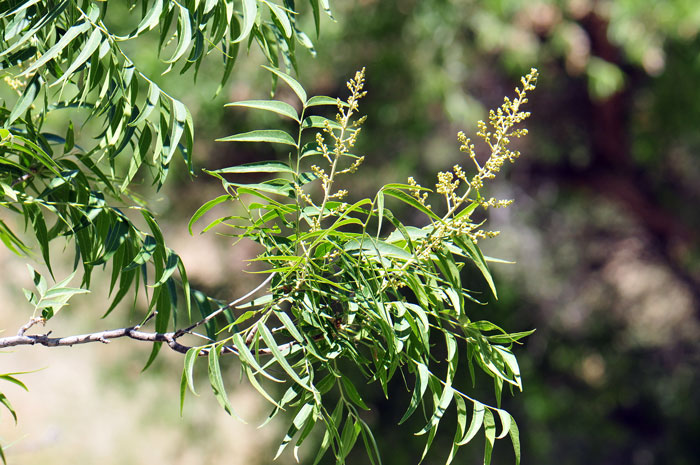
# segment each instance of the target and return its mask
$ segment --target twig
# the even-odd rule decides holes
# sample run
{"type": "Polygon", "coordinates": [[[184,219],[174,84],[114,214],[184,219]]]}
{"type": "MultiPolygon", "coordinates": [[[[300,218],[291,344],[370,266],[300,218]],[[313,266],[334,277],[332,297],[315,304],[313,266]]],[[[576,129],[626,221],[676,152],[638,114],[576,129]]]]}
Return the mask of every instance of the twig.
{"type": "Polygon", "coordinates": [[[33,326],[39,323],[45,323],[45,319],[40,317],[32,317],[27,323],[20,328],[17,334],[17,336],[24,336],[25,333],[33,326]]]}
{"type": "Polygon", "coordinates": [[[227,309],[235,307],[239,303],[247,299],[261,289],[271,281],[275,274],[274,271],[259,285],[254,289],[243,296],[221,307],[204,318],[186,328],[175,331],[176,338],[190,332],[195,328],[199,326],[207,323],[227,309]]]}

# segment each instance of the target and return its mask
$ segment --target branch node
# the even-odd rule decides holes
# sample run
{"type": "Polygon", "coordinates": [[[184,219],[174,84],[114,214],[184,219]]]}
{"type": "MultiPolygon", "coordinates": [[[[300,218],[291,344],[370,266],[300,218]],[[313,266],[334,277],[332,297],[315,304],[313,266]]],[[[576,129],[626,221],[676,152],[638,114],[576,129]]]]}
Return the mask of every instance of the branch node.
{"type": "Polygon", "coordinates": [[[24,336],[26,332],[27,331],[32,327],[40,322],[43,326],[44,325],[46,321],[43,317],[32,317],[27,323],[20,328],[17,334],[17,336],[24,336]]]}

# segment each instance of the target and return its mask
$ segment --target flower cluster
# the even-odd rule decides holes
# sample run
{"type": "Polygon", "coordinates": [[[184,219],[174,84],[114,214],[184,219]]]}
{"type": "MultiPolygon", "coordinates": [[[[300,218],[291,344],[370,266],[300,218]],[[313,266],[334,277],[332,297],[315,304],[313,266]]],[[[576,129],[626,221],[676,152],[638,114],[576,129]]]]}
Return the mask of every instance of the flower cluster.
{"type": "MultiPolygon", "coordinates": [[[[445,237],[465,235],[475,242],[482,238],[496,236],[498,231],[487,231],[480,229],[482,223],[475,224],[470,219],[474,206],[501,208],[511,204],[512,200],[486,199],[480,194],[485,181],[495,178],[507,160],[512,163],[521,153],[508,147],[511,140],[527,134],[527,129],[515,127],[530,116],[529,112],[522,111],[521,107],[527,102],[527,92],[535,89],[538,73],[536,69],[531,69],[530,73],[521,78],[522,88],[515,88],[516,97],[512,99],[505,97],[504,102],[498,109],[489,111],[488,123],[479,120],[477,136],[483,139],[490,151],[489,157],[483,165],[479,163],[474,144],[461,130],[457,136],[460,143],[460,151],[466,152],[476,167],[476,172],[470,179],[460,165],[453,166],[452,170],[438,173],[435,191],[444,197],[447,211],[440,222],[434,222],[432,232],[421,244],[419,254],[428,257],[431,251],[440,246],[445,237]]],[[[414,188],[410,192],[425,208],[432,209],[428,203],[428,193],[411,176],[407,183],[414,188]]]]}
{"type": "MultiPolygon", "coordinates": [[[[319,212],[311,228],[317,230],[321,228],[321,222],[325,217],[339,213],[343,205],[331,211],[325,210],[329,200],[342,200],[348,193],[344,189],[333,191],[333,185],[338,175],[354,173],[364,161],[364,156],[357,157],[351,153],[361,129],[360,127],[365,120],[364,116],[353,122],[352,118],[359,108],[359,100],[367,94],[363,91],[365,76],[365,68],[355,74],[354,78],[347,82],[347,86],[351,93],[345,104],[338,99],[338,112],[335,119],[337,124],[332,126],[330,121],[325,121],[323,132],[316,135],[316,143],[322,156],[330,166],[330,172],[316,165],[311,166],[312,173],[320,179],[323,193],[323,200],[319,208],[319,212]],[[349,158],[353,160],[349,165],[341,168],[340,163],[343,158],[349,158]],[[332,143],[332,148],[325,142],[328,138],[332,143]]],[[[315,206],[310,196],[304,193],[300,193],[301,197],[308,205],[315,206]]]]}

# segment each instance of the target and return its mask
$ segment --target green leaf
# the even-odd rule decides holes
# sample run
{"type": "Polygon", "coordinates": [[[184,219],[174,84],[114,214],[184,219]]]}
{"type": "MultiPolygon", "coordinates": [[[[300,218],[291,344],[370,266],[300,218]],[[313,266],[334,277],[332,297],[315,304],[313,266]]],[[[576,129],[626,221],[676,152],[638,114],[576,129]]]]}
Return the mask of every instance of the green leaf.
{"type": "Polygon", "coordinates": [[[138,254],[134,258],[131,263],[124,268],[123,271],[129,271],[135,269],[148,262],[156,251],[158,244],[153,236],[149,235],[146,235],[141,248],[138,254]]]}
{"type": "Polygon", "coordinates": [[[456,443],[460,446],[466,444],[473,439],[481,427],[483,423],[486,410],[484,405],[477,401],[473,401],[473,408],[472,419],[469,427],[462,438],[456,443]]]}
{"type": "Polygon", "coordinates": [[[135,31],[128,35],[131,38],[140,35],[143,31],[152,29],[158,26],[163,7],[164,0],[155,0],[148,11],[143,17],[143,18],[137,27],[135,31]]]}
{"type": "Polygon", "coordinates": [[[292,27],[289,18],[283,9],[277,5],[266,0],[262,0],[270,9],[279,22],[283,26],[285,36],[288,38],[292,36],[292,27]]]}
{"type": "Polygon", "coordinates": [[[519,430],[514,418],[511,415],[511,419],[509,432],[514,451],[515,457],[515,465],[519,465],[521,458],[521,451],[519,434],[519,430]]]}
{"type": "Polygon", "coordinates": [[[10,382],[18,386],[28,392],[29,390],[25,384],[13,375],[27,374],[32,372],[16,372],[10,373],[0,374],[0,379],[5,381],[10,382]]]}
{"type": "Polygon", "coordinates": [[[293,437],[304,425],[314,412],[314,403],[305,403],[300,408],[293,419],[292,423],[279,447],[273,460],[277,459],[291,441],[293,437]]]}
{"type": "Polygon", "coordinates": [[[64,154],[69,152],[75,147],[74,136],[74,129],[73,122],[69,120],[69,125],[66,134],[65,142],[64,147],[64,154]]]}
{"type": "Polygon", "coordinates": [[[348,415],[341,435],[339,447],[340,451],[339,455],[342,463],[352,449],[356,441],[361,430],[361,426],[359,421],[348,415]]]}
{"type": "Polygon", "coordinates": [[[456,406],[457,414],[457,427],[452,444],[451,450],[445,465],[450,465],[455,457],[457,451],[459,447],[459,442],[466,429],[466,423],[467,415],[466,404],[463,398],[459,394],[454,398],[456,406]]]}
{"type": "MultiPolygon", "coordinates": [[[[146,106],[144,108],[139,114],[137,118],[129,123],[128,122],[129,126],[138,126],[148,118],[152,111],[158,103],[161,93],[161,89],[153,82],[149,80],[149,91],[145,103],[146,106]]],[[[142,151],[142,155],[145,155],[145,151],[142,151]]],[[[149,136],[150,138],[150,131],[149,136]]]]}
{"type": "Polygon", "coordinates": [[[292,119],[298,122],[299,118],[297,112],[292,106],[285,102],[270,100],[248,100],[228,103],[224,106],[230,106],[243,107],[263,110],[276,113],[292,119]]]}
{"type": "Polygon", "coordinates": [[[263,162],[256,162],[220,169],[212,172],[221,174],[242,173],[288,173],[293,174],[296,172],[285,163],[274,161],[265,161],[263,162]]]}
{"type": "Polygon", "coordinates": [[[215,206],[228,200],[232,197],[228,194],[224,194],[203,204],[192,216],[188,223],[188,230],[191,236],[193,234],[192,227],[196,221],[200,219],[201,217],[215,206]]]}
{"type": "Polygon", "coordinates": [[[484,431],[486,440],[485,443],[484,461],[484,465],[490,465],[492,453],[495,440],[496,431],[495,422],[493,415],[491,411],[487,409],[484,413],[484,431]]]}
{"type": "Polygon", "coordinates": [[[239,356],[241,359],[241,361],[246,363],[256,370],[254,374],[261,374],[272,381],[279,383],[282,383],[283,381],[279,379],[274,377],[266,372],[258,363],[239,333],[236,333],[233,338],[234,343],[239,352],[239,356]]]}
{"type": "Polygon", "coordinates": [[[293,380],[302,387],[315,394],[317,391],[312,387],[307,384],[307,382],[303,381],[289,363],[278,347],[277,343],[267,327],[260,321],[259,321],[257,325],[259,333],[272,353],[276,361],[293,380]]]}
{"type": "Polygon", "coordinates": [[[439,401],[436,406],[432,416],[422,430],[418,431],[415,435],[422,435],[437,427],[439,423],[453,399],[454,395],[454,390],[449,386],[445,386],[443,390],[439,401]]]}
{"type": "Polygon", "coordinates": [[[247,37],[248,37],[255,23],[256,18],[257,14],[257,0],[242,0],[243,13],[243,27],[240,34],[233,42],[235,43],[243,41],[247,37]]]}
{"type": "Polygon", "coordinates": [[[365,410],[370,410],[369,408],[361,398],[359,393],[353,383],[345,375],[341,375],[341,380],[346,393],[352,402],[353,402],[361,408],[365,410]]]}
{"type": "Polygon", "coordinates": [[[505,437],[509,433],[511,425],[511,421],[512,417],[507,411],[500,409],[495,409],[498,414],[502,425],[502,432],[495,439],[501,439],[505,437]]]}
{"type": "Polygon", "coordinates": [[[30,66],[21,73],[20,77],[28,76],[38,69],[44,66],[51,60],[57,57],[62,51],[71,41],[84,32],[91,28],[91,24],[86,21],[72,26],[62,35],[60,40],[48,50],[30,66]]]}
{"type": "Polygon", "coordinates": [[[336,106],[340,103],[343,107],[348,105],[343,102],[339,99],[326,96],[313,96],[307,100],[305,104],[305,108],[316,106],[336,106]]]}
{"type": "Polygon", "coordinates": [[[36,98],[44,82],[42,78],[39,74],[36,74],[28,83],[23,93],[15,104],[6,122],[6,127],[9,127],[18,117],[22,116],[36,98]]]}
{"type": "Polygon", "coordinates": [[[416,370],[416,382],[411,400],[407,410],[399,422],[399,425],[405,422],[414,412],[420,403],[422,399],[428,384],[429,372],[427,366],[419,362],[415,362],[416,370]]]}
{"type": "Polygon", "coordinates": [[[180,415],[182,416],[184,408],[184,403],[187,387],[195,395],[199,395],[195,392],[193,371],[196,360],[201,350],[199,347],[194,347],[189,349],[185,355],[180,389],[180,415]]]}
{"type": "Polygon", "coordinates": [[[370,460],[371,465],[381,465],[382,463],[377,444],[373,434],[366,422],[361,419],[359,419],[360,424],[362,429],[361,432],[363,441],[368,455],[370,460]]]}
{"type": "Polygon", "coordinates": [[[178,43],[173,55],[169,60],[165,60],[165,63],[173,63],[180,59],[190,45],[192,40],[192,30],[191,28],[189,11],[184,7],[176,3],[179,8],[179,16],[177,24],[177,31],[178,43]]]}
{"type": "Polygon", "coordinates": [[[467,236],[463,236],[461,237],[456,237],[453,239],[456,245],[458,246],[470,256],[486,280],[495,298],[498,299],[497,294],[496,287],[487,265],[481,252],[477,245],[467,236]]]}
{"type": "MultiPolygon", "coordinates": [[[[7,398],[3,393],[0,393],[0,403],[5,406],[5,408],[9,411],[12,416],[16,425],[17,422],[17,417],[16,412],[13,407],[12,405],[7,398]]],[[[3,463],[4,461],[4,456],[3,458],[3,463]]]]}
{"type": "Polygon", "coordinates": [[[287,313],[280,311],[275,312],[275,314],[282,323],[283,325],[294,339],[299,343],[304,343],[304,338],[295,325],[287,313]]]}
{"type": "Polygon", "coordinates": [[[297,147],[297,144],[289,134],[281,130],[255,130],[253,131],[247,132],[221,138],[215,140],[225,142],[229,141],[240,142],[259,142],[280,143],[297,147]]]}
{"type": "Polygon", "coordinates": [[[210,382],[214,395],[219,403],[229,415],[235,415],[235,414],[229,401],[224,385],[219,362],[219,350],[217,344],[211,347],[208,356],[208,369],[210,382]]]}
{"type": "Polygon", "coordinates": [[[165,165],[169,163],[178,146],[178,144],[182,136],[188,121],[191,117],[186,107],[179,101],[175,99],[171,99],[171,131],[169,143],[169,149],[164,161],[165,165]]]}
{"type": "Polygon", "coordinates": [[[331,129],[340,129],[341,127],[339,123],[331,119],[326,118],[321,116],[312,115],[305,118],[302,123],[302,129],[313,128],[325,128],[327,124],[331,129]]]}
{"type": "Polygon", "coordinates": [[[417,210],[425,214],[432,219],[441,223],[441,219],[434,213],[425,206],[420,203],[416,198],[405,192],[397,189],[384,187],[382,190],[385,194],[394,197],[411,206],[417,210]]]}
{"type": "Polygon", "coordinates": [[[266,69],[283,79],[292,89],[299,98],[303,105],[307,100],[307,95],[302,85],[297,81],[289,75],[271,67],[264,66],[262,67],[266,69]]]}
{"type": "Polygon", "coordinates": [[[90,35],[79,55],[74,58],[69,68],[64,72],[63,76],[50,85],[55,86],[63,82],[72,77],[76,70],[86,62],[92,55],[102,42],[103,34],[99,28],[95,28],[90,35]]]}
{"type": "Polygon", "coordinates": [[[194,377],[193,372],[195,363],[202,349],[201,347],[193,347],[188,350],[184,357],[183,374],[187,381],[187,385],[189,389],[194,395],[198,395],[195,389],[194,382],[194,377]]]}
{"type": "Polygon", "coordinates": [[[316,32],[316,37],[318,38],[320,34],[320,10],[318,0],[310,0],[312,7],[313,14],[316,32]]]}

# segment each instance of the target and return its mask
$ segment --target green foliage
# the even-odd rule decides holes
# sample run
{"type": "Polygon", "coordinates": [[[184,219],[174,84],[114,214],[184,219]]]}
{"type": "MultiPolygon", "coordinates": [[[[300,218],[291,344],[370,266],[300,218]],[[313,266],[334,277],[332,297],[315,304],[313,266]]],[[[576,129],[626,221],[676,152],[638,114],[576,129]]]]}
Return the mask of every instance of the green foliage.
{"type": "MultiPolygon", "coordinates": [[[[447,462],[453,461],[457,449],[483,431],[486,442],[484,460],[488,464],[495,440],[510,435],[517,463],[520,456],[517,424],[499,405],[503,385],[522,390],[520,370],[511,348],[530,332],[510,333],[487,321],[472,321],[469,306],[487,301],[461,280],[465,266],[477,268],[496,297],[495,285],[477,241],[493,235],[474,214],[477,208],[504,207],[510,202],[484,198],[483,185],[520,154],[508,148],[511,139],[527,132],[515,127],[530,115],[521,109],[538,76],[535,70],[522,79],[522,86],[478,128],[490,153],[481,164],[471,141],[462,133],[457,137],[475,168],[471,176],[459,165],[439,174],[434,191],[412,180],[384,185],[374,197],[351,201],[343,183],[365,160],[353,152],[365,117],[358,117],[359,102],[364,95],[364,69],[348,82],[348,101],[324,96],[308,96],[305,88],[285,71],[297,70],[296,44],[314,53],[311,39],[297,27],[295,1],[244,0],[132,1],[119,5],[83,0],[41,1],[4,1],[0,6],[0,66],[14,95],[0,105],[0,204],[12,220],[0,219],[0,239],[15,254],[26,257],[33,251],[23,234],[16,232],[15,219],[22,220],[36,239],[43,262],[54,279],[51,246],[58,239],[74,247],[72,274],[52,285],[30,266],[37,292],[24,291],[35,313],[15,339],[27,338],[25,332],[35,324],[53,318],[72,296],[89,291],[94,270],[111,265],[109,315],[129,293],[144,289],[147,303],[142,325],[152,320],[156,334],[146,368],[156,359],[163,342],[186,354],[181,384],[181,410],[187,390],[195,391],[194,366],[200,356],[207,359],[209,382],[217,401],[230,414],[235,414],[227,395],[222,357],[233,353],[250,384],[272,405],[270,420],[283,411],[292,422],[277,452],[278,456],[294,441],[294,455],[317,426],[323,433],[316,463],[329,451],[342,464],[360,437],[373,464],[382,462],[371,428],[359,411],[368,409],[357,376],[388,394],[392,380],[401,376],[412,396],[400,423],[421,412],[426,425],[415,434],[426,436],[424,459],[447,409],[455,405],[457,430],[447,462]],[[288,159],[258,162],[206,171],[221,181],[225,194],[206,203],[193,214],[188,230],[209,211],[224,205],[234,209],[203,228],[216,228],[237,239],[255,241],[262,249],[256,261],[269,286],[265,296],[221,306],[216,300],[190,288],[182,260],[166,243],[155,215],[130,188],[137,175],[147,170],[158,189],[165,182],[173,156],[179,151],[190,173],[193,169],[194,123],[186,104],[167,92],[129,56],[129,50],[148,38],[156,39],[165,72],[194,70],[194,80],[205,57],[213,53],[223,59],[221,87],[229,80],[241,44],[258,44],[270,67],[273,85],[282,80],[300,100],[296,105],[276,100],[245,100],[228,105],[282,116],[294,130],[266,129],[234,134],[219,141],[278,144],[288,150],[288,159]],[[477,400],[455,382],[458,371],[467,369],[476,383],[475,366],[494,380],[496,407],[477,400]],[[209,343],[188,349],[176,340],[201,324],[205,326],[209,343]],[[427,226],[406,224],[391,211],[394,204],[418,212],[427,226]],[[191,300],[203,318],[185,329],[177,323],[183,307],[192,322],[191,300]],[[82,273],[80,288],[67,287],[79,269],[82,273]],[[330,107],[338,112],[333,120],[322,115],[330,107]]],[[[328,0],[309,0],[317,36],[321,9],[332,18],[328,0]]],[[[1,402],[15,415],[4,395],[1,402]]],[[[8,373],[0,378],[19,382],[8,373]]]]}
{"type": "MultiPolygon", "coordinates": [[[[498,407],[503,383],[522,390],[520,371],[511,346],[530,332],[510,334],[488,321],[471,321],[466,302],[482,303],[461,282],[461,269],[470,262],[483,274],[495,296],[495,288],[486,261],[476,242],[489,234],[471,217],[477,207],[504,206],[510,202],[483,199],[483,182],[493,178],[506,160],[513,161],[519,154],[508,149],[510,138],[524,135],[526,130],[513,127],[530,115],[520,109],[536,80],[536,70],[524,77],[516,98],[490,113],[489,124],[480,123],[479,136],[485,140],[492,153],[483,165],[478,162],[473,143],[460,132],[461,148],[477,167],[471,179],[460,166],[439,174],[434,194],[445,206],[433,208],[428,202],[433,191],[418,185],[412,178],[407,184],[387,184],[372,198],[345,202],[348,192],[337,187],[344,175],[354,174],[365,158],[352,154],[364,117],[358,117],[358,103],[364,95],[364,69],[348,82],[350,95],[346,103],[329,97],[308,97],[299,82],[278,70],[270,70],[290,85],[300,100],[301,110],[279,101],[242,101],[229,105],[271,112],[295,121],[295,131],[259,130],[220,139],[229,142],[281,143],[292,147],[287,163],[273,160],[223,168],[209,173],[220,180],[226,194],[204,204],[194,215],[191,223],[228,199],[238,205],[234,214],[219,218],[203,229],[226,227],[226,234],[258,243],[263,251],[253,260],[267,264],[263,272],[271,275],[270,294],[255,300],[237,320],[220,329],[221,339],[208,346],[210,382],[217,398],[230,413],[217,359],[223,345],[240,356],[242,370],[254,387],[274,406],[269,418],[290,409],[293,421],[279,449],[277,456],[296,438],[295,451],[317,425],[325,430],[317,459],[330,449],[341,464],[361,434],[372,463],[379,458],[372,432],[359,413],[368,408],[347,373],[359,374],[369,384],[377,383],[388,397],[390,380],[400,372],[414,395],[400,423],[422,410],[426,424],[416,435],[427,435],[424,458],[447,408],[456,404],[458,429],[448,461],[452,461],[458,447],[469,442],[482,428],[486,438],[485,463],[489,462],[494,441],[510,434],[518,462],[520,455],[517,425],[508,412],[478,401],[453,384],[457,370],[477,366],[495,381],[498,407]],[[428,224],[421,228],[402,223],[386,204],[391,197],[423,214],[428,224]],[[312,106],[337,107],[335,119],[310,114],[312,106]],[[251,173],[273,177],[262,182],[246,183],[244,178],[251,173]],[[331,413],[324,399],[335,395],[339,400],[331,413]],[[432,355],[436,346],[446,348],[445,360],[432,355]],[[474,405],[468,429],[467,403],[474,405]],[[287,391],[273,388],[275,382],[284,384],[287,391]],[[496,416],[500,423],[500,433],[496,435],[496,416]]],[[[191,374],[195,356],[188,356],[182,381],[192,389],[191,374]]]]}

